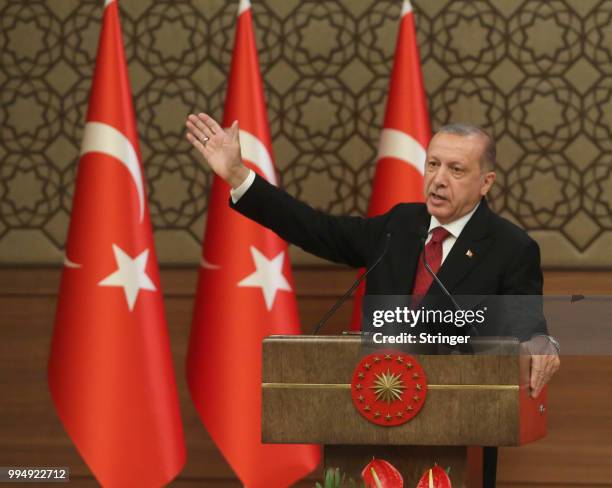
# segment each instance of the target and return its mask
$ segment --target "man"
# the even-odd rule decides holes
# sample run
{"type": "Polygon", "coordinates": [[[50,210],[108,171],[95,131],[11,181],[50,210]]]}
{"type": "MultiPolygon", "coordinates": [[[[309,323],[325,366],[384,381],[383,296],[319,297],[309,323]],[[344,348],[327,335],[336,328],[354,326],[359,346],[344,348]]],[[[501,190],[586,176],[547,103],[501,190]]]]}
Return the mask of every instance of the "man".
{"type": "MultiPolygon", "coordinates": [[[[209,115],[189,115],[186,125],[188,129],[187,138],[203,156],[215,173],[230,185],[233,209],[273,230],[283,238],[318,256],[354,267],[367,267],[383,256],[380,262],[368,277],[365,294],[400,295],[440,293],[421,261],[421,234],[427,233],[426,248],[440,279],[452,295],[541,295],[543,284],[538,245],[521,229],[490,211],[485,198],[495,181],[495,142],[483,129],[467,124],[448,125],[439,130],[430,141],[426,156],[424,186],[425,204],[399,204],[385,214],[374,218],[336,217],[315,210],[268,183],[245,166],[241,160],[237,122],[225,131],[209,115]]],[[[516,323],[512,331],[532,352],[530,385],[532,397],[536,397],[559,367],[558,344],[547,333],[545,321],[516,323]]],[[[494,486],[496,450],[485,449],[485,486],[494,486]]]]}

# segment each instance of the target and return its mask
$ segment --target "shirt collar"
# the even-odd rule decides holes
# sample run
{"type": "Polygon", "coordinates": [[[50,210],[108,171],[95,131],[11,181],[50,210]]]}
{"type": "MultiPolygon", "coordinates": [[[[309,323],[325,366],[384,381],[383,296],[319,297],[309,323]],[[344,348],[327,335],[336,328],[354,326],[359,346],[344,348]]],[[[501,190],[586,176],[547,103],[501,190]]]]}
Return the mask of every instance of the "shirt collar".
{"type": "Polygon", "coordinates": [[[431,218],[428,233],[431,233],[434,228],[438,227],[442,227],[446,229],[454,238],[458,238],[467,223],[473,215],[481,203],[479,202],[470,212],[459,218],[447,224],[442,224],[438,221],[436,217],[432,215],[431,218]]]}

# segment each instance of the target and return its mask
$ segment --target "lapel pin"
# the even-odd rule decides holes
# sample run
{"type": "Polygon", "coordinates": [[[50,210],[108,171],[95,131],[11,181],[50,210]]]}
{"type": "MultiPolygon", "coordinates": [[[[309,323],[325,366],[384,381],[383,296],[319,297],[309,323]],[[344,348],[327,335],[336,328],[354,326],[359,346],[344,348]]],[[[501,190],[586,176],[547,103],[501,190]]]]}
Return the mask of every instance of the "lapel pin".
{"type": "Polygon", "coordinates": [[[469,249],[466,251],[466,255],[468,258],[472,258],[474,255],[474,254],[471,249],[469,249]]]}

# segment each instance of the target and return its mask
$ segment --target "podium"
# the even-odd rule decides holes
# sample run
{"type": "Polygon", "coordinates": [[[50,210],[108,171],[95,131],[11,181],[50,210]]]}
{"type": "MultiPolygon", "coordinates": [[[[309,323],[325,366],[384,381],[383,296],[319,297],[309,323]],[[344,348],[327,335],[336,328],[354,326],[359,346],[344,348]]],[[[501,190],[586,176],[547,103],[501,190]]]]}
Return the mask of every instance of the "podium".
{"type": "Polygon", "coordinates": [[[400,348],[398,352],[410,354],[421,364],[427,378],[427,396],[421,411],[407,423],[393,427],[381,426],[370,422],[357,411],[351,397],[351,382],[354,370],[363,356],[383,349],[369,350],[359,336],[270,336],[263,343],[262,400],[262,441],[266,443],[302,443],[323,445],[325,468],[337,467],[358,481],[362,469],[373,457],[385,459],[395,465],[402,474],[407,487],[415,486],[423,472],[437,463],[443,468],[449,467],[453,487],[482,487],[482,446],[520,446],[545,436],[547,419],[546,388],[536,400],[529,396],[529,356],[521,355],[518,340],[507,338],[488,338],[474,343],[474,354],[417,354],[400,348]]]}

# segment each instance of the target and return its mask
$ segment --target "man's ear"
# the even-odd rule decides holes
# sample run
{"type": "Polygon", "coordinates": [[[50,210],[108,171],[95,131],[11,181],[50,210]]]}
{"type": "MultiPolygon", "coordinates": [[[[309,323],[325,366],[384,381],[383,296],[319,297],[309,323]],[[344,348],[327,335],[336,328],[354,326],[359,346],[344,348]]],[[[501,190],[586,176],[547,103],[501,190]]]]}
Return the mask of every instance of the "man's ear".
{"type": "Polygon", "coordinates": [[[483,177],[483,184],[481,187],[481,196],[485,196],[491,188],[493,185],[496,179],[496,174],[494,171],[490,171],[486,173],[485,173],[483,177]]]}

